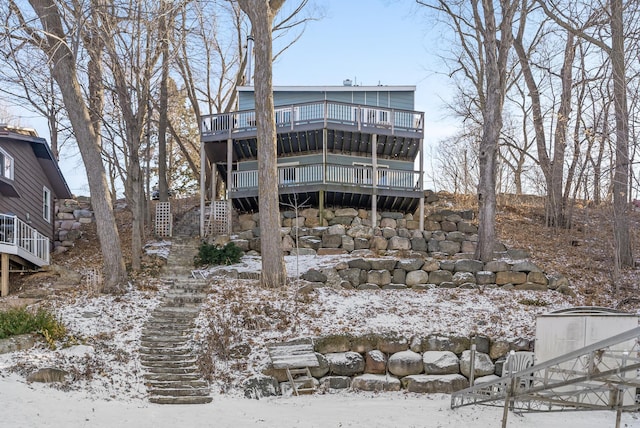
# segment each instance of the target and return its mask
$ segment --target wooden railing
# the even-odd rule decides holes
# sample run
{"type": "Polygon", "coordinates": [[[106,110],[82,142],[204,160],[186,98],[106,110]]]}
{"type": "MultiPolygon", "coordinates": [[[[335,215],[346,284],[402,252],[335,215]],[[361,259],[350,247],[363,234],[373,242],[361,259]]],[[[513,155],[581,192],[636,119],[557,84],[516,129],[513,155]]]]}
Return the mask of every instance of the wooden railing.
{"type": "Polygon", "coordinates": [[[35,229],[13,215],[5,214],[0,214],[0,246],[4,249],[0,252],[5,252],[18,255],[40,266],[49,264],[50,246],[50,240],[35,229]]]}
{"type": "MultiPolygon", "coordinates": [[[[418,138],[423,136],[424,113],[420,112],[327,101],[320,101],[279,107],[275,109],[275,117],[277,129],[288,128],[293,130],[299,125],[314,123],[326,124],[333,123],[351,125],[360,130],[368,128],[388,129],[392,132],[401,131],[415,133],[418,138]]],[[[235,112],[202,116],[200,126],[201,137],[217,135],[231,137],[236,133],[254,131],[256,126],[256,116],[255,109],[235,112]]]]}
{"type": "MultiPolygon", "coordinates": [[[[297,186],[313,184],[332,184],[349,185],[355,188],[363,187],[370,188],[375,185],[377,188],[399,190],[422,190],[419,180],[420,172],[385,168],[378,168],[375,183],[373,179],[373,168],[369,166],[328,164],[311,164],[313,165],[285,166],[278,168],[278,180],[279,186],[297,186]]],[[[232,176],[232,182],[231,191],[254,190],[258,188],[258,170],[249,171],[233,171],[232,176]]]]}

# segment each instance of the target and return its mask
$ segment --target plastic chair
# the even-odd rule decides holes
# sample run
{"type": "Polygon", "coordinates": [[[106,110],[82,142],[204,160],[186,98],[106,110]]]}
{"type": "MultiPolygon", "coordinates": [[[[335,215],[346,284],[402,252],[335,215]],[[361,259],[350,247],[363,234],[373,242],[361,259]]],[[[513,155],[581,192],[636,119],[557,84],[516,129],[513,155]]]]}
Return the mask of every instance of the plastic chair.
{"type": "MultiPolygon", "coordinates": [[[[502,373],[502,377],[509,377],[516,373],[534,366],[534,352],[522,351],[517,352],[511,351],[506,358],[502,373]]],[[[519,385],[520,387],[527,388],[531,385],[532,380],[532,374],[530,374],[520,378],[519,385]]]]}

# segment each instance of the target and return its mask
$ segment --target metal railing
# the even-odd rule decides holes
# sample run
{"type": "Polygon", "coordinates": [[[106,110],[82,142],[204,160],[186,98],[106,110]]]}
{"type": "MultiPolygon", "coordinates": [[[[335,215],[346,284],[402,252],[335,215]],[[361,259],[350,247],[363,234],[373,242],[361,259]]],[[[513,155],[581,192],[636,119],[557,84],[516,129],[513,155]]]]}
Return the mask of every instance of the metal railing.
{"type": "MultiPolygon", "coordinates": [[[[389,129],[392,133],[396,131],[412,132],[419,136],[423,134],[424,113],[413,111],[336,102],[328,101],[304,103],[278,107],[274,110],[276,125],[279,129],[286,128],[295,129],[296,125],[315,123],[333,123],[351,125],[359,129],[368,128],[374,128],[389,129]]],[[[234,133],[256,130],[256,113],[254,109],[235,112],[201,116],[200,128],[201,136],[225,135],[232,138],[234,133]]]]}
{"type": "Polygon", "coordinates": [[[18,255],[40,265],[44,265],[49,264],[50,248],[50,240],[35,229],[13,215],[7,214],[0,214],[0,245],[8,247],[10,253],[18,255]],[[16,251],[10,250],[12,246],[16,251]]]}
{"type": "MultiPolygon", "coordinates": [[[[279,186],[297,186],[313,184],[331,184],[350,185],[355,188],[362,187],[369,188],[373,187],[385,189],[402,190],[421,190],[419,181],[420,173],[416,171],[412,171],[383,168],[377,169],[377,179],[374,184],[373,175],[373,168],[369,166],[328,164],[310,164],[312,165],[284,166],[278,168],[278,180],[279,186]]],[[[258,170],[249,171],[233,171],[232,176],[232,182],[231,191],[248,190],[254,190],[258,188],[258,170]]]]}

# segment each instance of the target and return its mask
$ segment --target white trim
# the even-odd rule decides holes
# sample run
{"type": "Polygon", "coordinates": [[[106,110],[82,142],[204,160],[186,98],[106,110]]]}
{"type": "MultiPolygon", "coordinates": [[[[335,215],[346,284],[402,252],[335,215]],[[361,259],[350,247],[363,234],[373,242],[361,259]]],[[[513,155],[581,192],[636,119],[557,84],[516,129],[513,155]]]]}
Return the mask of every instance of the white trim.
{"type": "Polygon", "coordinates": [[[43,187],[43,194],[42,192],[43,197],[42,201],[43,205],[43,209],[42,214],[45,221],[51,223],[51,212],[52,207],[51,203],[52,201],[51,194],[51,190],[44,186],[43,187]]]}
{"type": "Polygon", "coordinates": [[[2,172],[1,176],[9,180],[14,180],[14,175],[15,161],[13,157],[4,149],[0,148],[0,153],[4,158],[5,165],[0,165],[0,172],[2,172]],[[7,169],[6,167],[7,160],[10,162],[7,169]]]}
{"type": "MultiPolygon", "coordinates": [[[[377,86],[351,86],[338,85],[334,86],[273,86],[273,92],[356,92],[371,92],[375,91],[380,92],[397,92],[416,91],[416,86],[411,85],[399,86],[387,86],[383,85],[377,86]]],[[[255,88],[252,86],[240,86],[236,89],[240,92],[255,92],[255,88]]]]}

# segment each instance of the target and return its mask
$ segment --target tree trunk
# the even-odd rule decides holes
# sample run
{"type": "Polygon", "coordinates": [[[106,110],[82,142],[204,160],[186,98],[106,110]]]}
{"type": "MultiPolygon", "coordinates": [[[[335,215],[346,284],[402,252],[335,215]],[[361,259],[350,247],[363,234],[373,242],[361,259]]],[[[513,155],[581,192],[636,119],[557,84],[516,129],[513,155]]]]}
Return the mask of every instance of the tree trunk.
{"type": "Polygon", "coordinates": [[[258,145],[258,170],[259,214],[261,238],[262,271],[261,280],[262,286],[275,287],[286,285],[286,270],[284,262],[280,233],[281,229],[278,190],[276,133],[272,81],[272,21],[283,1],[265,0],[258,1],[240,0],[239,4],[251,21],[253,35],[255,39],[255,103],[258,145]]]}
{"type": "Polygon", "coordinates": [[[159,200],[163,202],[168,202],[167,168],[167,151],[166,144],[167,126],[168,90],[169,68],[168,30],[169,26],[166,21],[166,12],[161,15],[159,22],[160,26],[159,31],[162,35],[161,46],[162,57],[160,89],[158,129],[158,184],[159,200]]]}
{"type": "Polygon", "coordinates": [[[74,57],[65,42],[65,36],[57,7],[51,0],[30,0],[30,3],[37,14],[46,32],[48,45],[43,47],[51,62],[53,75],[61,91],[65,107],[86,169],[94,213],[96,218],[96,225],[104,262],[104,276],[103,291],[109,293],[124,293],[127,275],[121,251],[121,244],[112,209],[112,205],[100,149],[100,135],[95,132],[90,115],[78,82],[74,57]]]}
{"type": "Polygon", "coordinates": [[[629,205],[628,191],[629,187],[629,166],[627,88],[625,72],[625,60],[623,22],[623,7],[622,0],[611,0],[611,28],[612,46],[610,55],[612,64],[616,129],[616,145],[615,149],[616,155],[613,187],[614,229],[617,260],[620,266],[634,266],[634,260],[632,255],[630,225],[628,209],[629,205]]]}

